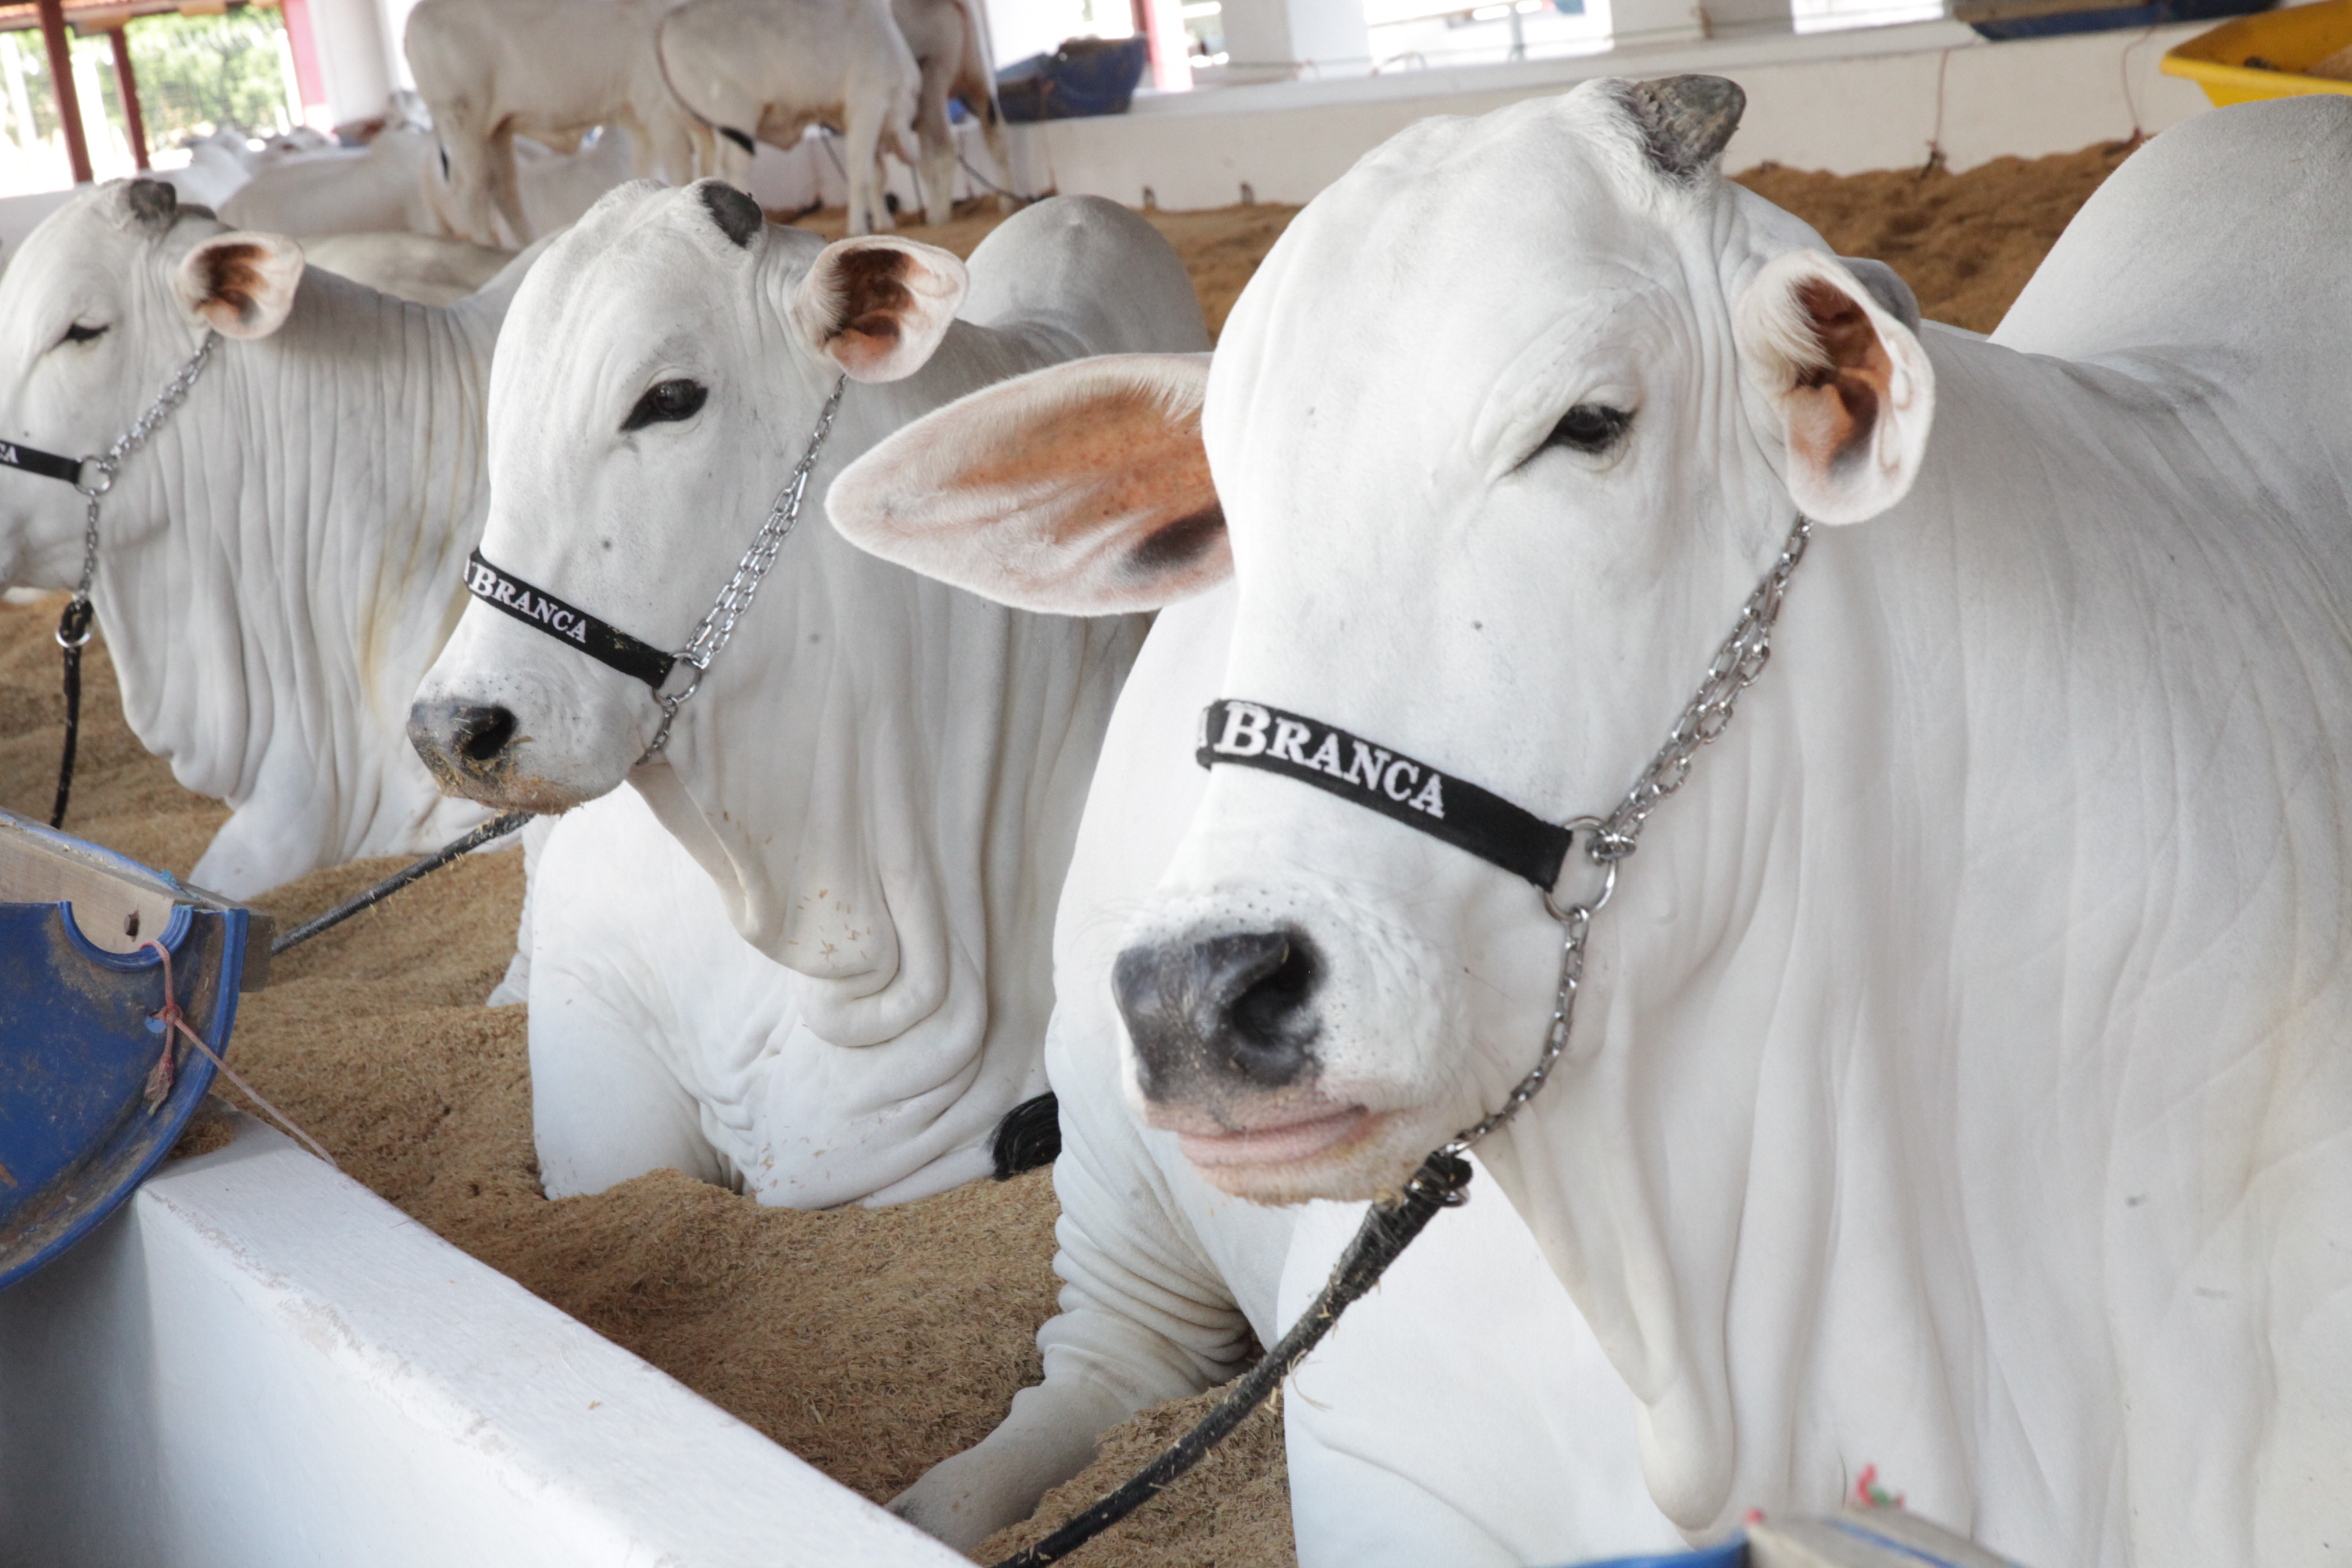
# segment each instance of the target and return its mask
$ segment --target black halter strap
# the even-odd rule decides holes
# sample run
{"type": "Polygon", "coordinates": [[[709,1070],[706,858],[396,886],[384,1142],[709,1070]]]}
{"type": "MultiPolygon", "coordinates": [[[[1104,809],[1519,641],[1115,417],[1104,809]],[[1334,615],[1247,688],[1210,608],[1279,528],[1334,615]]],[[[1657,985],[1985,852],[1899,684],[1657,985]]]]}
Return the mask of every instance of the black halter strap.
{"type": "Polygon", "coordinates": [[[86,459],[50,453],[16,443],[0,441],[0,465],[65,482],[79,488],[86,459]]]}
{"type": "Polygon", "coordinates": [[[1203,710],[1196,756],[1199,765],[1233,764],[1274,773],[1340,796],[1491,862],[1548,891],[1556,884],[1573,837],[1570,830],[1538,816],[1479,786],[1316,720],[1255,702],[1220,699],[1203,710]]]}
{"type": "Polygon", "coordinates": [[[657,694],[677,661],[676,655],[661,650],[493,565],[477,550],[469,553],[464,585],[475,597],[629,677],[644,681],[657,694]]]}

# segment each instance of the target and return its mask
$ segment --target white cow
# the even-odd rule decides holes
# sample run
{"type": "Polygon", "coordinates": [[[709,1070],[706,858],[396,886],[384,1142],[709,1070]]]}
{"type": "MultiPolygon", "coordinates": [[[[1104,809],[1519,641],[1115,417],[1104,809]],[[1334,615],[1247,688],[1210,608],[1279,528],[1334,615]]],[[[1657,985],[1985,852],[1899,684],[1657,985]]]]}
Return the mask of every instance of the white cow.
{"type": "Polygon", "coordinates": [[[252,179],[255,153],[243,132],[223,128],[205,136],[184,138],[182,144],[190,153],[190,162],[181,168],[158,172],[156,176],[173,185],[182,203],[217,208],[252,179]]]}
{"type": "MultiPolygon", "coordinates": [[[[1373,744],[1384,795],[1474,780],[1554,822],[1612,809],[1643,768],[1801,511],[1822,525],[1790,592],[1771,668],[1654,821],[1592,931],[1575,1030],[1554,1081],[1481,1151],[1629,1394],[1646,1499],[1693,1536],[1727,1529],[1745,1508],[1821,1510],[1874,1462],[1923,1510],[2026,1563],[2163,1565],[2313,1563],[2352,1531],[2352,578],[2341,380],[2352,342],[2352,106],[2310,99],[2220,111],[2158,137],[2087,205],[1993,341],[1898,320],[1802,226],[1718,176],[1736,88],[1602,81],[1475,121],[1428,121],[1367,158],[1294,223],[1243,297],[1208,374],[1178,360],[1090,364],[1024,378],[910,427],[835,483],[835,523],[887,555],[1037,609],[1125,611],[1237,583],[1161,616],[1112,727],[1068,896],[1091,969],[1062,971],[1065,1003],[1115,992],[1134,1038],[1116,1070],[1055,1025],[1056,1056],[1111,1074],[1155,1131],[1094,1193],[1061,1178],[1065,1276],[1182,1324],[1213,1310],[1181,1231],[1136,1194],[1216,1187],[1251,1200],[1362,1197],[1394,1186],[1428,1149],[1502,1103],[1543,1042],[1562,931],[1516,875],[1359,805],[1370,761],[1319,742],[1334,723],[1373,744]],[[1195,739],[1292,768],[1216,767],[1163,864],[1107,838],[1164,810],[1195,739]],[[1231,527],[1184,552],[1159,547],[1169,512],[1215,495],[1231,527]],[[1213,695],[1312,716],[1209,730],[1196,717],[1213,695]]],[[[1355,1357],[1373,1376],[1460,1332],[1435,1291],[1392,1357],[1355,1357]]],[[[1061,1319],[1042,1340],[1129,1362],[1135,1328],[1061,1319]]],[[[1482,1395],[1509,1400],[1520,1366],[1504,1346],[1465,1373],[1482,1395]]],[[[1066,1138],[1111,1123],[1063,1089],[1066,1138]]],[[[1459,1310],[1487,1292],[1476,1273],[1452,1282],[1459,1310]]],[[[1565,898],[1595,895],[1580,851],[1565,898]]],[[[1408,1468],[1425,1434],[1389,1432],[1408,1468]]],[[[1513,1463],[1507,1423],[1482,1451],[1513,1463]]]]}
{"type": "MultiPolygon", "coordinates": [[[[892,0],[891,14],[917,64],[920,77],[913,127],[919,153],[918,171],[927,222],[937,225],[952,219],[958,152],[950,115],[950,99],[960,98],[976,120],[1003,179],[1009,187],[1013,179],[1011,157],[982,29],[970,0],[892,0]]],[[[1000,195],[999,206],[1011,212],[1015,198],[1000,195]]]]}
{"type": "MultiPolygon", "coordinates": [[[[290,234],[307,241],[323,236],[408,234],[452,246],[473,243],[446,237],[457,231],[458,195],[442,163],[432,132],[396,126],[383,131],[366,149],[308,154],[265,164],[219,208],[224,220],[240,227],[290,234]]],[[[555,153],[527,141],[515,147],[520,204],[531,230],[544,234],[567,226],[607,191],[630,178],[635,160],[629,133],[614,126],[571,153],[555,153]]]]}
{"type": "Polygon", "coordinates": [[[398,298],[429,305],[446,305],[473,293],[488,284],[515,258],[515,253],[433,236],[402,233],[323,235],[300,241],[307,264],[398,298]]]}
{"type": "Polygon", "coordinates": [[[301,236],[395,231],[435,232],[422,182],[437,157],[432,133],[411,129],[387,129],[363,149],[333,149],[272,160],[257,160],[252,177],[219,205],[222,219],[236,227],[301,236]]]}
{"type": "MultiPolygon", "coordinates": [[[[735,185],[745,185],[756,141],[789,149],[812,124],[832,123],[842,129],[849,233],[855,237],[891,226],[879,180],[879,156],[886,143],[909,164],[923,168],[915,127],[923,75],[887,0],[688,0],[662,22],[656,48],[678,100],[718,135],[715,173],[735,185]]],[[[952,203],[952,168],[943,199],[952,203]]]]}
{"type": "Polygon", "coordinates": [[[497,571],[661,647],[681,647],[752,536],[839,377],[849,377],[801,526],[653,763],[638,765],[661,721],[651,688],[487,604],[470,605],[417,695],[413,734],[445,781],[478,799],[559,812],[631,783],[644,802],[599,800],[550,835],[533,896],[530,997],[536,1132],[550,1191],[588,1191],[665,1164],[739,1184],[770,1203],[810,1206],[917,1197],[987,1173],[1000,1121],[1044,1088],[1039,1055],[1050,998],[1050,916],[1102,729],[1142,632],[1139,621],[1025,616],[881,563],[841,542],[814,512],[835,470],[906,420],[992,380],[1089,351],[1199,349],[1207,339],[1191,284],[1167,244],[1123,208],[1087,198],[1045,203],[1005,223],[964,266],[943,250],[885,238],[837,243],[764,223],[749,196],[711,180],[681,191],[625,187],[556,242],[520,294],[492,377],[490,443],[495,500],[481,552],[497,571]]]}
{"type": "MultiPolygon", "coordinates": [[[[196,882],[241,898],[327,864],[435,847],[483,819],[479,806],[441,797],[403,734],[408,701],[463,603],[457,574],[488,507],[479,431],[492,341],[528,259],[466,302],[443,310],[403,302],[305,266],[295,243],[178,209],[167,184],[115,181],[77,197],[37,228],[0,279],[0,434],[66,455],[102,451],[140,415],[212,329],[224,335],[185,403],[126,464],[105,500],[93,598],[132,731],[190,788],[236,808],[193,872],[196,882]]],[[[79,575],[84,531],[82,499],[63,482],[0,469],[0,583],[68,588],[79,575]]]]}
{"type": "Polygon", "coordinates": [[[677,104],[665,81],[654,46],[656,27],[675,0],[419,0],[405,24],[404,47],[417,86],[433,119],[453,190],[453,234],[480,244],[529,243],[536,233],[520,188],[513,139],[527,136],[559,153],[572,153],[593,127],[618,125],[629,131],[638,178],[658,173],[682,183],[710,162],[709,137],[677,104]]]}

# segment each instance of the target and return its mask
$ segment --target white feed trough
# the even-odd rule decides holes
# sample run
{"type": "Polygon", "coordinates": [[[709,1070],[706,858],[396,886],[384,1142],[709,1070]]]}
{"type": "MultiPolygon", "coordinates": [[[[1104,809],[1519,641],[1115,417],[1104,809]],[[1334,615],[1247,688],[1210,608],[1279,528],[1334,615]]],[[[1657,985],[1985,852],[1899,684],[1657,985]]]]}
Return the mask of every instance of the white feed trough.
{"type": "Polygon", "coordinates": [[[259,1123],[240,1118],[227,1148],[165,1164],[109,1223],[68,1255],[0,1297],[0,1560],[8,1568],[306,1568],[404,1564],[861,1565],[865,1568],[945,1568],[965,1560],[838,1485],[745,1425],[455,1247],[259,1123]]]}

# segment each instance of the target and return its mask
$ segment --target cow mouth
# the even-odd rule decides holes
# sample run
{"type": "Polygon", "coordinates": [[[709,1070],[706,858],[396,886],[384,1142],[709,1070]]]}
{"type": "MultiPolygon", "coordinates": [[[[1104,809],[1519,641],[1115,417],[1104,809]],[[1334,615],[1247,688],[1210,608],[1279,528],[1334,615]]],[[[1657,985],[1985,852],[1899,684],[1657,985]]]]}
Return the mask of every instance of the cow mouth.
{"type": "Polygon", "coordinates": [[[1297,1165],[1339,1152],[1362,1141],[1379,1119],[1360,1104],[1328,1110],[1318,1109],[1288,1119],[1238,1129],[1175,1126],[1182,1153],[1189,1162],[1204,1172],[1242,1167],[1297,1165]]]}

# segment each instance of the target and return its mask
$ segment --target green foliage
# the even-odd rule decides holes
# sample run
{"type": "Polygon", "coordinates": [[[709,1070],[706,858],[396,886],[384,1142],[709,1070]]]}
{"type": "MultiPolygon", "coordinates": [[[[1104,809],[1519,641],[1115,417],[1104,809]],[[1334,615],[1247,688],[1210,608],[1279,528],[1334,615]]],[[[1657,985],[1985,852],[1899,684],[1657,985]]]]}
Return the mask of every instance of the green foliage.
{"type": "MultiPolygon", "coordinates": [[[[275,131],[289,107],[280,53],[283,23],[275,9],[246,8],[224,15],[203,16],[163,15],[137,19],[128,25],[127,34],[151,147],[173,146],[184,136],[233,125],[264,133],[275,131]]],[[[12,38],[24,73],[26,100],[38,139],[53,136],[59,123],[40,33],[26,29],[12,38]]],[[[107,117],[119,128],[125,124],[110,39],[100,36],[72,38],[75,55],[93,64],[107,117]]],[[[7,130],[20,136],[11,115],[7,130]]]]}
{"type": "Polygon", "coordinates": [[[214,16],[161,16],[132,21],[127,33],[151,144],[171,146],[185,134],[231,125],[265,132],[275,130],[289,103],[280,53],[283,25],[276,9],[249,8],[214,16]]]}

